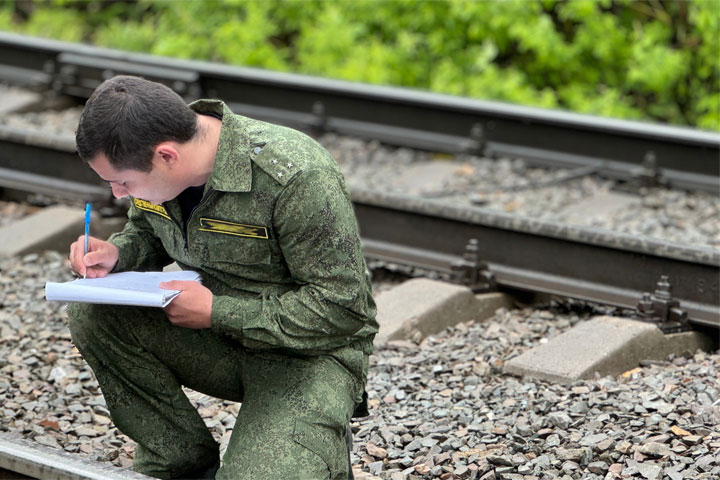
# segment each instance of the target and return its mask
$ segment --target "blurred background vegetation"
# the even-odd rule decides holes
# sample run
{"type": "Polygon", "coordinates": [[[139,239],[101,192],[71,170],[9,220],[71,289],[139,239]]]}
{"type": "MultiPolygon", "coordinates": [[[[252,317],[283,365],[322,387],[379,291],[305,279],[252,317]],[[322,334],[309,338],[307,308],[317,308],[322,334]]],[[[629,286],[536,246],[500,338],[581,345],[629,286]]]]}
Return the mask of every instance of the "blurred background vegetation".
{"type": "Polygon", "coordinates": [[[467,0],[93,0],[0,0],[0,30],[179,58],[198,59],[377,84],[411,87],[457,95],[622,118],[650,120],[720,130],[720,0],[673,1],[669,0],[502,0],[491,1],[467,0]]]}

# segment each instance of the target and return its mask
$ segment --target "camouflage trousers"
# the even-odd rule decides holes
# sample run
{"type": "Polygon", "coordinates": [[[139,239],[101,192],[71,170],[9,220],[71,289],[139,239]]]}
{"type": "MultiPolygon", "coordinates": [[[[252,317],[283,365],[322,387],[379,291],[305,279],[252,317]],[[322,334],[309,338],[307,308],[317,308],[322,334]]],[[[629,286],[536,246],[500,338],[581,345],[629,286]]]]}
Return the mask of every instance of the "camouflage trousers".
{"type": "Polygon", "coordinates": [[[332,356],[297,356],[246,350],[230,339],[208,329],[196,330],[172,326],[161,309],[83,304],[71,304],[68,310],[70,331],[75,344],[96,375],[115,425],[137,443],[133,470],[158,478],[189,478],[218,462],[219,448],[205,424],[182,390],[182,385],[209,395],[242,403],[217,479],[284,480],[348,479],[348,457],[344,434],[357,400],[364,387],[364,380],[332,356]]]}

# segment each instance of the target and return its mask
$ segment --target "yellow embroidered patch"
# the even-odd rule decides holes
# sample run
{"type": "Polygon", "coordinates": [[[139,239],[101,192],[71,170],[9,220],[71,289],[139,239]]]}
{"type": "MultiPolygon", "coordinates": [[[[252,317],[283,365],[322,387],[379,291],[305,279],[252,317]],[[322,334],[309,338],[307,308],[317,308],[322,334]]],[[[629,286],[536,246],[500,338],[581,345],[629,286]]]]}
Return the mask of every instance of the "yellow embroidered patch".
{"type": "Polygon", "coordinates": [[[150,202],[143,200],[135,198],[133,202],[136,207],[142,210],[150,212],[155,213],[169,220],[171,219],[168,213],[165,208],[161,205],[154,204],[150,202]]]}
{"type": "Polygon", "coordinates": [[[264,239],[268,239],[268,231],[266,227],[262,226],[247,225],[221,220],[205,218],[201,218],[199,231],[203,231],[233,235],[245,237],[264,239]]]}

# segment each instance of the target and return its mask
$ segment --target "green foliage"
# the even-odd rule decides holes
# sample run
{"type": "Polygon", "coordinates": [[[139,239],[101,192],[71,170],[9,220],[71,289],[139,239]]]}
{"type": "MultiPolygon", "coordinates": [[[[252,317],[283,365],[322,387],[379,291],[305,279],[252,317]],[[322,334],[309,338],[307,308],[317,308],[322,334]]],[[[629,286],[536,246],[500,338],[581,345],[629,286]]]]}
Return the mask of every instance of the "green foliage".
{"type": "MultiPolygon", "coordinates": [[[[288,48],[282,45],[276,45],[273,39],[280,31],[272,16],[271,6],[270,2],[251,2],[246,4],[241,14],[234,18],[232,12],[218,20],[217,26],[210,32],[210,41],[215,47],[215,51],[211,59],[233,64],[254,66],[278,70],[283,70],[287,69],[288,48]]],[[[234,1],[235,4],[242,6],[242,2],[234,1]]]]}
{"type": "Polygon", "coordinates": [[[24,33],[31,35],[44,36],[61,40],[73,42],[79,42],[85,37],[85,25],[81,15],[77,12],[71,9],[50,7],[51,8],[40,9],[35,12],[25,24],[24,33]]]}
{"type": "Polygon", "coordinates": [[[625,118],[653,120],[720,130],[720,0],[485,0],[89,0],[52,0],[28,2],[0,1],[0,29],[174,57],[206,60],[380,84],[406,86],[458,95],[625,118]]]}
{"type": "Polygon", "coordinates": [[[695,55],[691,58],[691,63],[693,75],[687,79],[687,87],[691,105],[690,114],[695,116],[689,119],[689,123],[705,128],[720,130],[720,74],[718,66],[720,55],[720,2],[710,0],[701,2],[693,2],[688,6],[689,28],[687,34],[687,43],[695,46],[695,55]]]}
{"type": "Polygon", "coordinates": [[[4,4],[0,3],[0,30],[12,30],[14,26],[13,21],[13,12],[10,4],[4,4]]]}

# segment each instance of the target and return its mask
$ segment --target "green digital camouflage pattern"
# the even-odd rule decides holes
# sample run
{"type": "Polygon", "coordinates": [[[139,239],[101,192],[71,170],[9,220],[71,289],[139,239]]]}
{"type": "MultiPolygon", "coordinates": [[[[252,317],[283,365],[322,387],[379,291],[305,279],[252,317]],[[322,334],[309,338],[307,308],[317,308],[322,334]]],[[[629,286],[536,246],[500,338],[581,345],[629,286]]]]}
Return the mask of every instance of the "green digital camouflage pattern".
{"type": "Polygon", "coordinates": [[[181,385],[221,398],[242,402],[223,464],[216,478],[226,480],[244,479],[257,480],[296,479],[300,480],[347,479],[347,453],[343,436],[363,384],[353,373],[367,369],[366,357],[359,351],[346,348],[340,353],[341,363],[331,355],[300,356],[238,349],[234,339],[208,330],[195,330],[172,326],[159,309],[83,304],[72,304],[69,309],[71,333],[83,356],[95,372],[114,422],[119,429],[138,442],[133,468],[137,471],[160,478],[193,478],[193,473],[212,465],[218,460],[218,447],[202,420],[181,389],[181,385]]]}
{"type": "Polygon", "coordinates": [[[120,258],[115,270],[157,270],[174,260],[183,268],[196,270],[214,295],[211,329],[193,330],[171,326],[161,310],[91,305],[72,305],[68,312],[74,341],[96,373],[116,425],[138,443],[134,469],[161,478],[178,476],[216,461],[217,446],[181,390],[180,384],[211,395],[243,402],[218,478],[301,479],[347,478],[347,455],[342,436],[354,409],[361,401],[367,373],[367,360],[377,328],[369,275],[363,258],[356,220],[340,169],[326,150],[300,132],[235,115],[220,101],[198,101],[191,105],[195,112],[222,115],[222,129],[214,168],[202,199],[183,230],[179,203],[173,200],[160,206],[133,199],[125,228],[109,240],[119,248],[120,258]]]}

